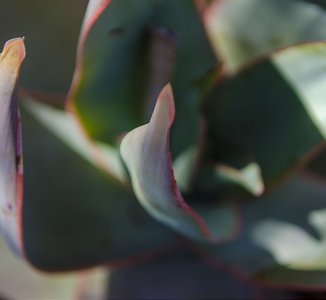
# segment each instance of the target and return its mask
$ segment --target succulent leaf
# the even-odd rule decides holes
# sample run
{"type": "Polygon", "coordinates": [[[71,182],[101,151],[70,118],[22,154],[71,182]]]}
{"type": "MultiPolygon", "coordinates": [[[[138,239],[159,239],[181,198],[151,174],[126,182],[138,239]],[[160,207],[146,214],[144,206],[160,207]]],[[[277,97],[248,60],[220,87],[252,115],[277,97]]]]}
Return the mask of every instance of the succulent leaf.
{"type": "MultiPolygon", "coordinates": [[[[22,220],[24,249],[26,257],[30,263],[39,269],[50,271],[61,271],[74,270],[101,264],[111,263],[115,265],[119,262],[132,262],[150,257],[172,247],[177,240],[173,232],[162,226],[147,214],[127,187],[115,183],[103,172],[96,168],[83,158],[51,127],[58,112],[42,108],[41,112],[52,111],[49,115],[52,120],[47,125],[35,111],[35,103],[31,114],[29,99],[25,99],[21,108],[24,129],[23,144],[25,175],[23,216],[22,220]]],[[[68,124],[67,132],[71,129],[68,124]]]]}
{"type": "MultiPolygon", "coordinates": [[[[109,299],[156,299],[160,298],[165,300],[184,299],[192,300],[209,299],[221,300],[226,298],[231,299],[252,299],[257,292],[256,287],[250,285],[222,271],[218,271],[212,268],[197,256],[191,253],[185,251],[173,256],[166,257],[149,264],[145,264],[130,268],[123,268],[113,271],[110,276],[109,283],[110,287],[109,292],[109,299]],[[173,270],[173,276],[171,276],[171,270],[173,270]]],[[[275,297],[275,299],[284,299],[275,297]]],[[[275,294],[268,294],[273,296],[275,294]]]]}
{"type": "Polygon", "coordinates": [[[179,113],[172,131],[171,145],[174,156],[197,143],[199,132],[199,122],[198,105],[201,98],[200,89],[195,82],[217,63],[207,39],[194,2],[186,0],[178,1],[170,0],[158,1],[112,0],[101,13],[88,31],[82,35],[84,42],[79,45],[79,58],[75,73],[75,77],[70,92],[70,106],[77,115],[89,135],[105,143],[114,144],[121,134],[143,124],[152,112],[158,94],[165,84],[171,80],[179,99],[176,105],[179,113]],[[157,52],[157,43],[166,48],[157,52]],[[183,126],[184,122],[188,122],[188,126],[183,126]],[[193,44],[195,38],[197,43],[193,44]]]}
{"type": "Polygon", "coordinates": [[[25,56],[25,50],[24,43],[22,38],[15,38],[6,43],[0,55],[0,153],[0,165],[1,169],[0,174],[0,229],[7,242],[15,253],[20,253],[20,234],[19,229],[21,204],[22,198],[22,167],[20,118],[16,99],[14,96],[14,91],[20,68],[25,56]]]}
{"type": "Polygon", "coordinates": [[[265,249],[272,254],[277,263],[293,270],[320,271],[326,271],[326,254],[325,223],[326,219],[325,214],[325,209],[319,209],[321,210],[311,211],[308,215],[308,221],[312,227],[316,229],[319,234],[319,239],[313,236],[303,229],[291,223],[271,219],[262,221],[261,223],[258,223],[252,234],[253,236],[253,240],[261,247],[265,249]]]}
{"type": "Polygon", "coordinates": [[[95,166],[104,171],[114,179],[122,183],[126,183],[126,174],[120,158],[119,153],[115,148],[109,145],[88,139],[75,118],[71,113],[50,106],[30,98],[24,103],[25,108],[42,124],[68,146],[82,157],[95,166]]]}
{"type": "Polygon", "coordinates": [[[175,180],[169,147],[170,129],[174,119],[175,111],[174,102],[171,85],[167,85],[162,91],[158,98],[153,114],[148,124],[139,127],[128,133],[124,138],[121,144],[121,155],[129,171],[131,178],[134,190],[140,202],[149,213],[155,218],[189,237],[201,241],[220,241],[226,239],[236,231],[236,216],[232,204],[213,208],[207,212],[207,218],[203,217],[186,203],[175,180]]]}
{"type": "Polygon", "coordinates": [[[310,3],[298,0],[223,0],[221,1],[215,1],[206,12],[205,21],[206,27],[211,40],[216,52],[224,62],[227,72],[234,73],[249,61],[262,54],[267,54],[277,49],[299,43],[326,39],[326,34],[324,29],[326,26],[326,13],[322,8],[310,3]]]}
{"type": "Polygon", "coordinates": [[[241,186],[248,191],[254,195],[259,196],[264,192],[264,184],[261,177],[261,172],[259,166],[255,163],[250,163],[243,168],[239,170],[223,164],[218,164],[215,168],[215,176],[219,177],[227,181],[231,184],[236,184],[241,186]]]}
{"type": "Polygon", "coordinates": [[[325,216],[325,205],[326,189],[324,183],[309,177],[308,175],[301,174],[292,178],[274,190],[248,203],[244,211],[244,229],[236,240],[228,244],[209,249],[211,258],[234,274],[258,283],[271,284],[280,288],[305,289],[325,289],[325,260],[324,256],[325,216]]]}
{"type": "Polygon", "coordinates": [[[323,107],[323,101],[326,97],[325,82],[326,42],[315,42],[291,47],[275,53],[267,58],[249,66],[237,75],[225,79],[219,82],[212,91],[203,106],[204,114],[207,120],[208,139],[213,146],[210,150],[215,159],[233,166],[246,164],[248,160],[257,162],[261,169],[266,186],[276,181],[293,167],[297,166],[325,140],[325,111],[323,107]]]}

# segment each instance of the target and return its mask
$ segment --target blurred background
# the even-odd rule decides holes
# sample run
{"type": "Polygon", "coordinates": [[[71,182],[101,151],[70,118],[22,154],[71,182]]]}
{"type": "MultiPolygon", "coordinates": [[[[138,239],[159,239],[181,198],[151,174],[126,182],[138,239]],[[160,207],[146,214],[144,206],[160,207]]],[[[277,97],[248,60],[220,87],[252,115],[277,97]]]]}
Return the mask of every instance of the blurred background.
{"type": "Polygon", "coordinates": [[[3,45],[9,38],[20,36],[25,36],[26,40],[27,58],[24,63],[22,70],[20,82],[23,87],[61,93],[65,93],[69,87],[71,80],[74,67],[76,47],[83,15],[87,5],[88,0],[71,0],[67,1],[63,0],[50,1],[34,0],[1,0],[0,19],[0,43],[3,45]]]}

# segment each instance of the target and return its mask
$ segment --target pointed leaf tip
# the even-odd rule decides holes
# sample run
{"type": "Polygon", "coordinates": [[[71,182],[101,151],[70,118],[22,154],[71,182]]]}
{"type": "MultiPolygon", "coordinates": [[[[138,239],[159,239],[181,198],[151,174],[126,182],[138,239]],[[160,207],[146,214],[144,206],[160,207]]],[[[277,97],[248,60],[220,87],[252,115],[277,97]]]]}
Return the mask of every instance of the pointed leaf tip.
{"type": "Polygon", "coordinates": [[[20,212],[22,192],[22,171],[21,148],[20,121],[18,107],[13,93],[18,75],[20,67],[25,57],[25,48],[23,38],[16,38],[10,40],[6,43],[0,56],[0,103],[1,107],[0,114],[0,230],[3,235],[10,246],[16,253],[20,252],[19,216],[20,212]]]}
{"type": "Polygon", "coordinates": [[[235,229],[234,214],[233,208],[225,207],[212,208],[209,216],[201,211],[200,214],[189,206],[183,198],[180,190],[175,179],[170,150],[169,149],[170,129],[174,119],[175,111],[173,95],[171,85],[167,84],[164,88],[159,96],[153,113],[149,123],[133,130],[126,135],[121,144],[120,153],[130,173],[132,183],[136,196],[145,209],[155,218],[165,224],[173,228],[177,231],[195,240],[216,242],[223,241],[233,234],[235,229]],[[225,232],[218,222],[227,224],[225,232]]]}
{"type": "Polygon", "coordinates": [[[172,89],[171,84],[167,84],[163,89],[158,97],[158,102],[159,102],[156,109],[155,109],[153,114],[152,119],[162,117],[163,115],[167,117],[168,125],[171,126],[174,120],[175,114],[175,108],[172,89]]]}
{"type": "Polygon", "coordinates": [[[0,67],[1,69],[5,68],[9,68],[11,70],[17,73],[25,57],[26,53],[24,42],[24,37],[20,37],[18,38],[14,38],[7,41],[4,46],[3,50],[0,55],[0,67]]]}

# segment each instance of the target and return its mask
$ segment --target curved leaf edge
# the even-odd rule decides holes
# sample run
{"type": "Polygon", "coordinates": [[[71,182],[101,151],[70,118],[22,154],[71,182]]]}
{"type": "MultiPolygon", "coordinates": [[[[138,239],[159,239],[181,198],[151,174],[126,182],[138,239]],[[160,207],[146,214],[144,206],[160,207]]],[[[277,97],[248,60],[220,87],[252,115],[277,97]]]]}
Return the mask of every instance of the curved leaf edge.
{"type": "MultiPolygon", "coordinates": [[[[323,284],[294,283],[286,283],[281,280],[268,279],[260,278],[259,279],[260,275],[264,275],[264,271],[268,271],[268,268],[263,269],[254,274],[247,273],[239,268],[228,263],[217,257],[211,251],[204,248],[190,240],[189,241],[188,248],[190,248],[196,253],[209,265],[217,270],[226,272],[237,278],[241,281],[261,287],[276,289],[281,290],[289,290],[303,292],[326,292],[326,282],[323,284]]],[[[325,185],[326,179],[320,175],[313,172],[309,170],[304,170],[301,174],[302,177],[314,182],[318,183],[320,185],[325,185]]],[[[276,267],[278,267],[282,269],[300,273],[309,276],[309,273],[313,273],[315,271],[297,270],[292,270],[286,267],[276,263],[276,267]]],[[[326,270],[324,271],[318,271],[318,272],[326,274],[326,270]]]]}
{"type": "MultiPolygon", "coordinates": [[[[234,78],[242,75],[249,70],[261,64],[273,59],[273,56],[280,54],[286,51],[298,47],[305,46],[324,45],[326,48],[326,40],[317,40],[315,41],[303,42],[294,44],[289,46],[279,48],[272,52],[259,55],[254,59],[250,60],[237,70],[237,72],[229,73],[222,62],[222,65],[216,77],[215,81],[215,85],[211,85],[210,90],[215,86],[217,87],[225,81],[231,80],[234,78]]],[[[296,172],[303,170],[307,164],[309,164],[315,157],[319,155],[326,145],[326,141],[325,141],[316,146],[309,151],[297,162],[289,166],[279,178],[265,184],[265,191],[268,192],[276,187],[288,177],[296,172]]],[[[212,165],[216,163],[215,161],[211,161],[212,165]]],[[[205,100],[204,100],[201,105],[205,105],[205,100]]]]}
{"type": "MultiPolygon", "coordinates": [[[[198,234],[187,234],[185,230],[180,228],[180,232],[186,236],[196,239],[200,242],[209,242],[215,244],[219,244],[226,243],[236,238],[236,237],[240,232],[242,226],[240,210],[237,205],[234,205],[233,210],[236,217],[236,221],[230,233],[225,237],[215,237],[207,222],[203,216],[189,205],[182,196],[181,191],[175,179],[171,153],[169,147],[170,130],[174,120],[175,114],[175,108],[171,83],[167,84],[162,90],[158,97],[156,106],[150,121],[145,125],[136,128],[128,133],[124,138],[121,144],[120,152],[129,172],[134,190],[140,202],[149,213],[155,218],[169,226],[176,227],[169,224],[169,221],[158,212],[151,212],[151,204],[147,205],[146,194],[142,190],[141,183],[138,182],[137,166],[132,166],[133,159],[128,156],[128,143],[132,142],[135,137],[133,135],[139,134],[138,140],[142,138],[142,134],[145,133],[144,140],[148,134],[146,131],[151,125],[155,127],[156,118],[160,118],[167,119],[166,124],[163,124],[166,128],[164,148],[163,150],[165,157],[168,170],[168,181],[172,194],[173,200],[172,209],[181,209],[181,213],[190,218],[196,225],[201,233],[202,237],[194,237],[198,234]]],[[[148,135],[151,136],[153,132],[148,135]]]]}
{"type": "Polygon", "coordinates": [[[287,50],[303,46],[324,45],[326,46],[326,40],[313,40],[315,41],[301,42],[295,43],[288,46],[281,47],[276,49],[275,50],[268,53],[263,53],[258,55],[254,58],[248,61],[241,66],[237,71],[232,73],[227,71],[227,68],[226,68],[224,63],[222,63],[223,66],[219,80],[232,79],[233,77],[240,76],[248,70],[255,67],[255,66],[265,62],[273,59],[273,56],[280,54],[287,50]]]}
{"type": "MultiPolygon", "coordinates": [[[[226,272],[246,283],[251,284],[262,287],[276,289],[296,290],[297,291],[326,292],[326,284],[309,284],[297,283],[299,284],[291,283],[285,283],[280,280],[280,281],[269,279],[261,279],[246,273],[236,267],[231,266],[219,259],[208,251],[201,248],[194,244],[190,246],[199,256],[201,256],[204,262],[217,270],[226,272]]],[[[260,272],[255,275],[259,276],[260,272]]],[[[308,272],[302,271],[306,273],[308,272]]]]}
{"type": "MultiPolygon", "coordinates": [[[[182,237],[180,238],[180,242],[174,242],[171,244],[163,245],[165,244],[159,245],[150,250],[123,258],[119,259],[116,259],[88,265],[85,265],[78,268],[74,268],[63,270],[62,269],[58,270],[52,269],[50,270],[34,263],[29,258],[25,250],[24,243],[24,236],[22,228],[23,212],[23,206],[24,204],[22,200],[19,207],[19,220],[18,218],[20,232],[22,255],[22,257],[27,264],[30,268],[41,273],[50,275],[57,274],[65,274],[78,271],[91,270],[100,267],[112,268],[127,267],[136,265],[152,261],[160,257],[173,253],[183,247],[184,243],[182,237]]],[[[114,180],[113,183],[117,184],[123,188],[127,188],[130,186],[127,186],[121,182],[114,180]]],[[[21,102],[30,101],[21,97],[21,102]]],[[[37,99],[32,100],[43,102],[43,100],[37,99]]],[[[55,134],[47,129],[51,135],[55,134]]],[[[109,174],[102,170],[107,176],[109,174]]],[[[24,92],[22,95],[27,96],[24,92]]]]}
{"type": "MultiPolygon", "coordinates": [[[[75,96],[78,84],[83,76],[83,70],[82,66],[84,55],[84,46],[92,27],[111,2],[113,0],[103,0],[87,17],[85,14],[85,18],[83,22],[83,26],[81,30],[80,37],[78,42],[76,60],[76,65],[71,85],[66,98],[66,110],[70,112],[74,115],[80,126],[83,132],[91,139],[87,132],[86,128],[84,127],[82,122],[80,121],[80,117],[77,109],[75,103],[75,96]]],[[[87,10],[90,9],[91,1],[93,0],[90,0],[86,12],[87,14],[87,10]]]]}
{"type": "MultiPolygon", "coordinates": [[[[44,106],[45,109],[58,113],[66,114],[66,119],[73,123],[78,137],[83,141],[84,147],[89,153],[89,158],[85,160],[90,161],[107,176],[109,180],[128,189],[129,184],[125,175],[123,172],[124,168],[121,161],[121,172],[117,173],[114,167],[110,167],[110,162],[107,162],[105,152],[101,148],[102,144],[98,143],[98,144],[88,135],[78,118],[73,112],[64,110],[61,104],[62,97],[59,95],[45,94],[41,92],[37,91],[22,90],[19,96],[20,103],[26,107],[37,119],[38,117],[43,126],[49,127],[50,132],[57,136],[61,141],[67,144],[61,136],[45,122],[39,118],[32,108],[39,103],[40,107],[44,106]]],[[[70,148],[76,153],[78,152],[73,146],[69,144],[70,148]]]]}

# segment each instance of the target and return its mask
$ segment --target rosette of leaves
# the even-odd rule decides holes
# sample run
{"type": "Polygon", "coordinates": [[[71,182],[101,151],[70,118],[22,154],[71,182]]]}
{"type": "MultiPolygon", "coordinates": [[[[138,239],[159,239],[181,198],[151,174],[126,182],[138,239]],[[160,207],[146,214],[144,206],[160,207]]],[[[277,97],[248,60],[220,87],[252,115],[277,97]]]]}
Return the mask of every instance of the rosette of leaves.
{"type": "Polygon", "coordinates": [[[51,105],[26,93],[21,93],[24,170],[23,204],[17,208],[21,235],[20,251],[34,267],[50,272],[78,270],[104,264],[111,270],[108,298],[179,298],[184,299],[251,298],[258,294],[286,299],[300,296],[292,291],[325,290],[326,279],[325,235],[326,229],[324,169],[326,74],[326,14],[322,7],[312,1],[278,0],[179,1],[171,0],[91,0],[85,14],[78,46],[75,74],[66,101],[51,105]],[[263,285],[276,287],[283,292],[266,290],[263,285]]]}

